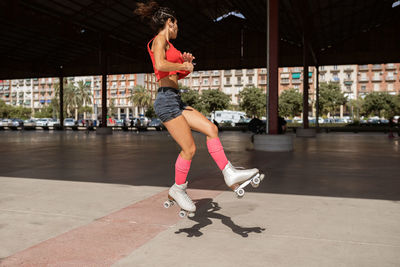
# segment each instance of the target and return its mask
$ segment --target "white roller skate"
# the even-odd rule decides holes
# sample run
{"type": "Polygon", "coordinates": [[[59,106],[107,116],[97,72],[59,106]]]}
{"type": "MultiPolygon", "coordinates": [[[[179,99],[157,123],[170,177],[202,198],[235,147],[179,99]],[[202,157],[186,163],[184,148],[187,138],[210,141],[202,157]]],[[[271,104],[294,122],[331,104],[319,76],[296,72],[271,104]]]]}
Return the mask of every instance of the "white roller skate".
{"type": "Polygon", "coordinates": [[[254,188],[257,188],[263,179],[265,175],[260,173],[257,168],[250,169],[236,168],[229,162],[225,167],[222,172],[224,177],[225,182],[236,194],[238,198],[242,198],[245,194],[244,187],[251,183],[254,188]]]}
{"type": "Polygon", "coordinates": [[[177,185],[176,183],[169,189],[168,200],[164,202],[164,208],[168,208],[176,203],[178,204],[181,209],[179,213],[179,216],[183,218],[187,215],[189,216],[187,217],[193,217],[196,210],[196,207],[193,202],[187,194],[186,191],[187,186],[188,182],[184,183],[186,184],[177,185]]]}

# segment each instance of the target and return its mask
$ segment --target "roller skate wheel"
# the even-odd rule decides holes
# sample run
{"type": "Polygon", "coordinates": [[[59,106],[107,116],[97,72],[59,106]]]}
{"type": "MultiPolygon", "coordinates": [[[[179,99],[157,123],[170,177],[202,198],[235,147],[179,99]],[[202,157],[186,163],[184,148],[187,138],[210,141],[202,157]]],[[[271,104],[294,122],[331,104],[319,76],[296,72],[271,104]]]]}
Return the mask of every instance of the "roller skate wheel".
{"type": "Polygon", "coordinates": [[[192,213],[188,213],[188,217],[191,218],[195,216],[195,213],[191,212],[192,213]]]}
{"type": "Polygon", "coordinates": [[[179,212],[179,216],[182,218],[184,218],[186,216],[186,212],[182,210],[179,212]]]}
{"type": "Polygon", "coordinates": [[[255,183],[253,184],[258,185],[261,181],[260,177],[255,177],[254,179],[253,177],[252,183],[255,183]]]}
{"type": "Polygon", "coordinates": [[[170,208],[168,207],[172,206],[172,203],[169,201],[165,201],[164,203],[164,207],[166,208],[170,208]]]}
{"type": "Polygon", "coordinates": [[[242,198],[243,197],[245,193],[244,189],[238,189],[236,193],[237,193],[238,198],[242,198]]]}
{"type": "Polygon", "coordinates": [[[253,188],[258,188],[259,187],[259,183],[257,183],[257,184],[252,181],[251,184],[253,188]]]}

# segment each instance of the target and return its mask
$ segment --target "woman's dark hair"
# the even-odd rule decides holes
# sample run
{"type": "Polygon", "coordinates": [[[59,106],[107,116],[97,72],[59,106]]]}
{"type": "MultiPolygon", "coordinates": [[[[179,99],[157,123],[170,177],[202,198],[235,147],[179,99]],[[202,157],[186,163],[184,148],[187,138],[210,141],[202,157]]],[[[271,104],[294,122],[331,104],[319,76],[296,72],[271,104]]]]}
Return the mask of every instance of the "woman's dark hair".
{"type": "Polygon", "coordinates": [[[134,13],[138,15],[144,20],[148,20],[150,25],[154,31],[159,31],[163,29],[166,22],[169,18],[170,18],[172,22],[175,22],[176,18],[175,12],[171,9],[167,7],[161,7],[154,1],[150,1],[146,3],[137,3],[137,7],[134,12],[134,13]]]}

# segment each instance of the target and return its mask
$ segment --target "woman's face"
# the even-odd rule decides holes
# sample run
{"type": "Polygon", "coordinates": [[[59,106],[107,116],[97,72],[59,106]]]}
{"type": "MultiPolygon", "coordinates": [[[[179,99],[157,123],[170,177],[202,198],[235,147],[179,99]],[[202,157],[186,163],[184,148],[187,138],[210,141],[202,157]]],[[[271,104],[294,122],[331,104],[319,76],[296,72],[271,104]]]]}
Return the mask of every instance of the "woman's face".
{"type": "Polygon", "coordinates": [[[177,38],[178,30],[178,24],[176,18],[174,22],[173,23],[171,19],[169,19],[167,25],[168,23],[168,27],[169,35],[171,39],[175,39],[177,38]]]}

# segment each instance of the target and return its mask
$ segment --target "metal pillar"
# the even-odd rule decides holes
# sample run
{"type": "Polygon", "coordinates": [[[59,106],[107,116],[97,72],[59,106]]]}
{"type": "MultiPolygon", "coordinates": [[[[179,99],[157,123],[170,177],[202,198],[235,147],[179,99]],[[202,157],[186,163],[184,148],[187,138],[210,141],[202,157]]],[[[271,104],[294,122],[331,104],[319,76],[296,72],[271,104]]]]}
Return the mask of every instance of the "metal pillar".
{"type": "Polygon", "coordinates": [[[107,74],[102,73],[102,112],[101,123],[102,121],[101,127],[107,127],[107,74]]]}
{"type": "Polygon", "coordinates": [[[320,65],[316,64],[316,127],[318,130],[319,126],[319,66],[320,65]]]}
{"type": "Polygon", "coordinates": [[[278,134],[278,57],[279,35],[279,30],[278,26],[279,22],[278,18],[279,8],[279,0],[268,0],[267,3],[267,125],[266,130],[267,134],[278,134]]]}
{"type": "Polygon", "coordinates": [[[309,80],[308,73],[309,75],[309,70],[308,51],[307,53],[308,45],[308,36],[307,31],[308,30],[304,29],[303,36],[303,128],[308,130],[309,126],[308,116],[309,110],[309,105],[308,101],[309,97],[309,80]]]}
{"type": "Polygon", "coordinates": [[[64,91],[63,93],[64,87],[64,79],[63,75],[60,75],[59,80],[59,89],[60,89],[59,93],[59,97],[60,101],[59,100],[60,110],[60,123],[61,129],[64,129],[64,123],[63,125],[64,118],[63,114],[64,110],[63,111],[64,101],[64,91]]]}
{"type": "Polygon", "coordinates": [[[107,84],[108,64],[108,53],[106,47],[106,38],[102,37],[101,51],[100,49],[101,56],[100,56],[102,68],[102,100],[101,98],[102,104],[102,112],[101,123],[101,127],[106,128],[107,126],[107,84]]]}

